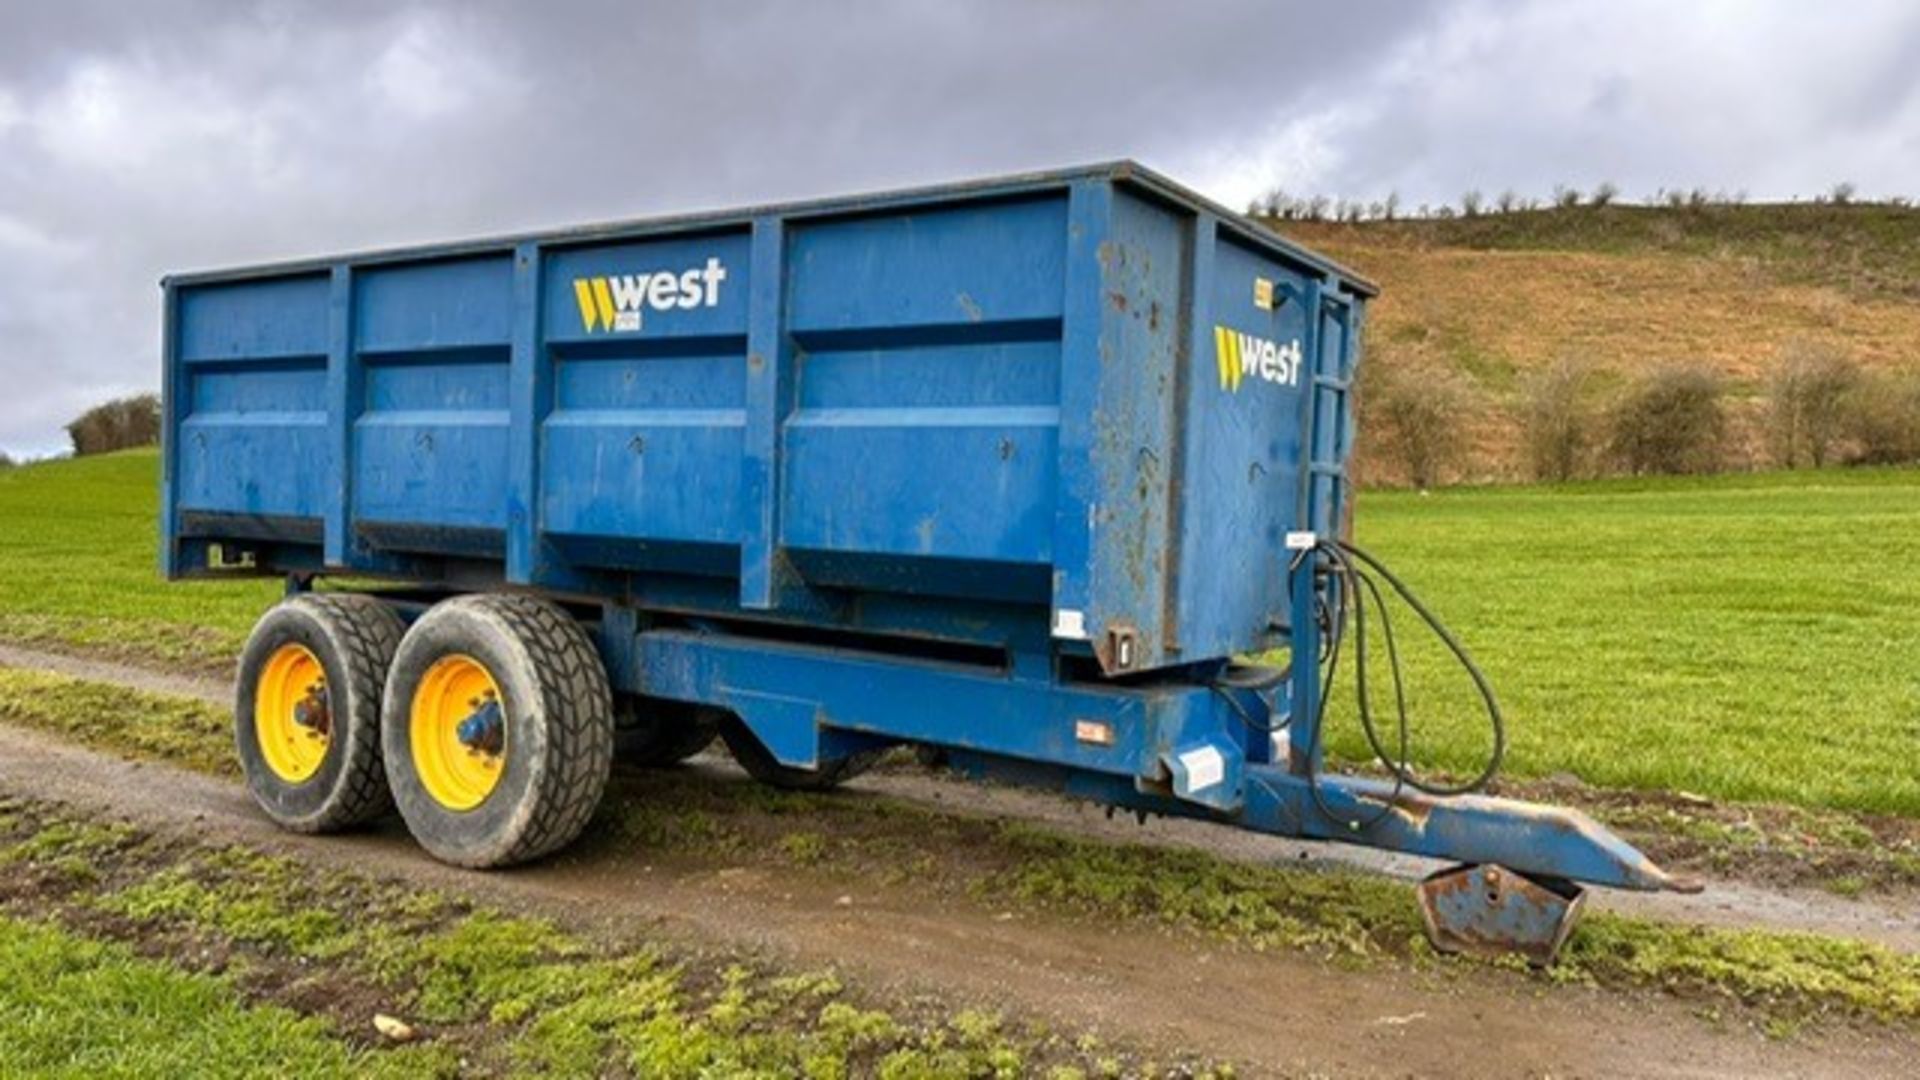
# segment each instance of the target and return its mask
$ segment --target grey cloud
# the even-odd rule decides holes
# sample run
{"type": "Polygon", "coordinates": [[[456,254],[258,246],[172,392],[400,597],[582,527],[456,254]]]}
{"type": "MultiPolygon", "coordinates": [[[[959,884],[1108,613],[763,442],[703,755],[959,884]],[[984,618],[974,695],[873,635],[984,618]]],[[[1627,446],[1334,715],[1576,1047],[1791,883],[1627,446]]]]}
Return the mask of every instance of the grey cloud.
{"type": "Polygon", "coordinates": [[[0,9],[0,386],[0,448],[58,449],[61,423],[94,399],[157,384],[158,277],[167,271],[1133,156],[1236,204],[1272,183],[1336,193],[1446,199],[1461,190],[1614,179],[1635,192],[1660,182],[1812,190],[1847,175],[1871,191],[1917,173],[1914,18],[1899,4],[1802,17],[1801,6],[1433,3],[1088,2],[708,3],[238,3],[209,0],[130,4],[70,2],[0,9]]]}
{"type": "Polygon", "coordinates": [[[0,379],[16,390],[0,402],[0,447],[57,449],[60,425],[89,400],[156,384],[158,276],[172,270],[1059,164],[1110,156],[1143,156],[1176,166],[1190,147],[1227,140],[1315,93],[1386,40],[1415,33],[1428,17],[1415,2],[1362,4],[1308,28],[1300,11],[1245,1],[1178,8],[1154,3],[915,3],[888,4],[372,3],[78,3],[8,6],[0,19],[0,379]],[[1310,32],[1313,48],[1278,52],[1274,44],[1310,32]]]}

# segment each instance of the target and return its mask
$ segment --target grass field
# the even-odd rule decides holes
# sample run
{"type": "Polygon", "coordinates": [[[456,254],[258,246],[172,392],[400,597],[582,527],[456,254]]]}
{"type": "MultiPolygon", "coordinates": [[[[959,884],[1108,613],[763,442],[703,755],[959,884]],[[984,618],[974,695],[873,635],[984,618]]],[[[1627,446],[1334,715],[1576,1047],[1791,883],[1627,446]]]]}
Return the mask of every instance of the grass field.
{"type": "Polygon", "coordinates": [[[349,1046],[320,1021],[278,1006],[249,1004],[232,984],[221,978],[182,970],[167,962],[140,957],[124,945],[86,937],[51,924],[0,916],[0,1073],[11,1077],[296,1076],[417,1076],[438,1074],[422,1053],[377,1054],[349,1046]]]}
{"type": "MultiPolygon", "coordinates": [[[[1709,796],[1920,816],[1920,771],[1913,763],[1920,722],[1920,557],[1920,470],[1803,473],[1455,491],[1432,495],[1366,493],[1358,516],[1360,540],[1401,572],[1463,637],[1500,689],[1510,718],[1512,776],[1572,774],[1596,785],[1687,790],[1709,796]]],[[[0,474],[0,637],[104,651],[149,662],[225,670],[252,622],[277,594],[272,582],[163,584],[154,568],[155,456],[135,454],[35,466],[0,474]]],[[[1431,650],[1414,654],[1416,745],[1422,761],[1466,772],[1483,749],[1464,683],[1431,650]]],[[[1345,757],[1365,756],[1349,712],[1335,712],[1332,748],[1345,757]]]]}
{"type": "MultiPolygon", "coordinates": [[[[1365,493],[1357,514],[1359,540],[1401,572],[1463,637],[1503,695],[1511,727],[1510,773],[1529,776],[1568,772],[1597,785],[1687,790],[1716,797],[1920,815],[1920,569],[1920,470],[1814,472],[1655,481],[1612,481],[1556,488],[1494,488],[1433,494],[1365,493]]],[[[1452,687],[1431,712],[1420,743],[1430,759],[1464,772],[1482,753],[1463,683],[1429,651],[1414,673],[1426,685],[1452,687]]],[[[1349,724],[1332,745],[1355,755],[1362,747],[1349,724]]]]}
{"type": "Polygon", "coordinates": [[[159,495],[157,451],[148,450],[35,465],[0,472],[0,637],[19,642],[73,645],[130,658],[182,663],[202,669],[228,670],[254,619],[271,604],[279,589],[274,582],[198,583],[191,587],[168,587],[159,578],[156,516],[159,495]]]}

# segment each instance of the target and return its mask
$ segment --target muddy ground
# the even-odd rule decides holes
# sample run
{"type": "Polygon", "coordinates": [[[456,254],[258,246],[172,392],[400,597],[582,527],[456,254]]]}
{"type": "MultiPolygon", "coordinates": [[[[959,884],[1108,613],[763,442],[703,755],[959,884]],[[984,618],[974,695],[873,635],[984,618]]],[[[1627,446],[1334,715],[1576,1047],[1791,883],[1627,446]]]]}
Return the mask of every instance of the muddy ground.
{"type": "MultiPolygon", "coordinates": [[[[1787,1040],[1770,1038],[1745,1021],[1704,1018],[1700,1006],[1655,993],[1632,994],[1530,983],[1467,968],[1428,973],[1384,964],[1354,969],[1284,950],[1267,952],[1026,910],[1003,910],[879,878],[856,887],[799,869],[727,865],[603,842],[536,867],[482,876],[451,870],[424,857],[394,822],[370,835],[313,839],[282,834],[258,815],[239,784],[159,765],[135,763],[0,727],[0,790],[203,840],[227,840],[548,914],[577,925],[646,929],[690,944],[721,943],[764,951],[776,961],[812,966],[834,964],[886,995],[937,996],[1243,1063],[1250,1075],[1631,1076],[1902,1075],[1920,1052],[1920,1035],[1895,1029],[1855,1025],[1809,1026],[1787,1040]]],[[[1250,861],[1326,858],[1326,849],[1187,823],[1114,820],[1053,799],[903,771],[862,780],[865,790],[977,812],[1014,815],[1089,835],[1195,847],[1250,861]]],[[[1705,921],[1828,929],[1912,949],[1918,940],[1905,895],[1862,901],[1721,883],[1694,900],[1667,899],[1643,913],[1705,921]]],[[[52,661],[72,674],[224,699],[224,688],[198,680],[161,680],[94,662],[52,661]]],[[[703,760],[696,774],[717,784],[740,782],[729,766],[703,760]]],[[[1424,870],[1412,861],[1364,859],[1369,865],[1395,875],[1424,870]]],[[[39,659],[0,649],[0,664],[39,659]]]]}

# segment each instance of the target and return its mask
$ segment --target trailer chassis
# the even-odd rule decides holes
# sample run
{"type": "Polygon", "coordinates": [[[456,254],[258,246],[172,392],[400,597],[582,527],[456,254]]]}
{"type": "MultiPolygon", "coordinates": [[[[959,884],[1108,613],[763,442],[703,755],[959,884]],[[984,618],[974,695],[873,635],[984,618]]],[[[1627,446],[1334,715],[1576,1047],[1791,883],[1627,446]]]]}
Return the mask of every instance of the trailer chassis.
{"type": "MultiPolygon", "coordinates": [[[[1004,666],[986,666],[770,638],[712,625],[653,629],[634,609],[608,606],[599,624],[599,645],[616,690],[723,709],[737,715],[782,765],[805,768],[883,746],[908,742],[944,748],[956,766],[976,775],[1042,787],[1134,811],[1211,820],[1281,836],[1355,844],[1459,864],[1427,877],[1417,891],[1432,943],[1444,951],[1516,952],[1539,964],[1550,963],[1582,911],[1582,883],[1633,890],[1695,890],[1582,812],[1478,795],[1437,798],[1378,779],[1325,772],[1319,736],[1321,681],[1317,664],[1295,664],[1271,695],[1249,686],[1273,680],[1228,679],[1224,662],[1126,682],[1075,680],[1050,653],[1014,650],[1004,666]]],[[[1314,559],[1295,560],[1291,655],[1314,657],[1319,644],[1311,602],[1327,584],[1314,559]]]]}

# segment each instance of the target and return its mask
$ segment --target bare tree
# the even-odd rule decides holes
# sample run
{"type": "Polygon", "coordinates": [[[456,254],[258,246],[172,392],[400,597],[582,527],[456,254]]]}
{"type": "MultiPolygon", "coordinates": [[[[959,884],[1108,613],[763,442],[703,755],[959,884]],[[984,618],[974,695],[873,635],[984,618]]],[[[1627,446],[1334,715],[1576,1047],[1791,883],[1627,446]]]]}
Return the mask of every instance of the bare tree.
{"type": "Polygon", "coordinates": [[[1920,461],[1920,372],[1910,371],[1863,374],[1854,387],[1850,403],[1849,427],[1852,440],[1858,448],[1853,460],[1863,464],[1906,464],[1920,461]]]}
{"type": "Polygon", "coordinates": [[[1768,438],[1774,462],[1790,469],[1804,462],[1818,468],[1828,462],[1847,428],[1855,389],[1860,381],[1860,369],[1855,362],[1830,345],[1798,339],[1787,343],[1779,352],[1768,395],[1768,438]]]}
{"type": "Polygon", "coordinates": [[[66,426],[77,457],[157,444],[159,438],[160,406],[157,395],[147,394],[107,402],[88,410],[66,426]]]}
{"type": "Polygon", "coordinates": [[[1603,181],[1595,187],[1588,201],[1595,207],[1605,207],[1613,203],[1619,195],[1619,188],[1612,181],[1603,181]]]}
{"type": "Polygon", "coordinates": [[[1477,217],[1483,209],[1483,194],[1477,189],[1470,189],[1461,196],[1461,205],[1462,215],[1466,217],[1477,217]]]}
{"type": "Polygon", "coordinates": [[[1565,354],[1553,364],[1530,377],[1523,386],[1524,402],[1523,424],[1528,467],[1535,479],[1561,483],[1585,472],[1594,434],[1592,395],[1594,376],[1592,367],[1584,358],[1565,354]]]}
{"type": "Polygon", "coordinates": [[[1377,357],[1372,367],[1377,376],[1361,391],[1362,407],[1379,435],[1380,444],[1414,487],[1424,491],[1444,483],[1463,460],[1467,446],[1466,427],[1475,405],[1472,393],[1452,371],[1432,365],[1404,368],[1380,364],[1377,357]]]}
{"type": "Polygon", "coordinates": [[[1697,364],[1677,364],[1652,372],[1630,388],[1616,405],[1611,418],[1611,451],[1630,474],[1715,472],[1723,462],[1726,425],[1721,378],[1711,370],[1697,364]]]}

